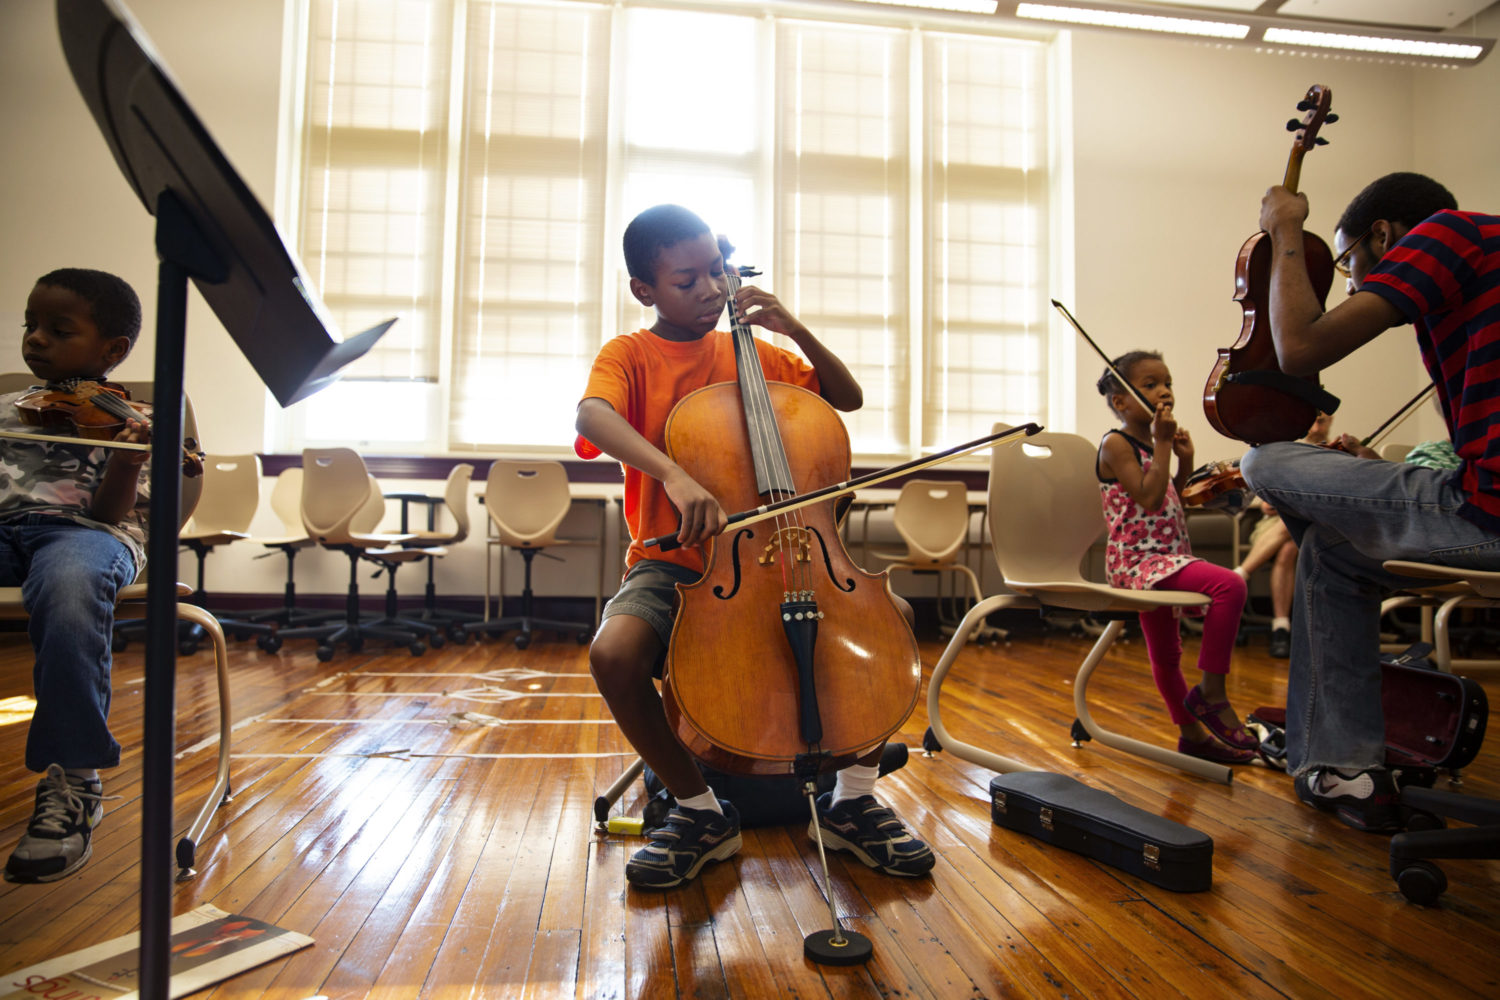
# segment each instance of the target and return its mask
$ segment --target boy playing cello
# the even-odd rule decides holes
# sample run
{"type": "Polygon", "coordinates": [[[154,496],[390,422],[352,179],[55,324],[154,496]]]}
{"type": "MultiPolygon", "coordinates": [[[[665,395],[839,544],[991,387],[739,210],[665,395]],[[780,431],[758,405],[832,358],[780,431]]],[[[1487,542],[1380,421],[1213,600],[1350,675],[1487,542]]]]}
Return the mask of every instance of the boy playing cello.
{"type": "MultiPolygon", "coordinates": [[[[624,251],[632,294],[658,316],[652,328],[613,338],[597,355],[576,418],[580,455],[610,454],[624,465],[626,518],[632,537],[622,587],[606,607],[589,656],[592,675],[624,735],[678,801],[665,823],[626,865],[627,880],[636,887],[667,889],[694,878],[708,861],[730,858],[741,846],[739,817],[732,803],[717,799],[668,723],[652,674],[670,639],[677,600],[676,585],[693,583],[703,575],[704,559],[699,546],[724,530],[728,518],[716,499],[665,455],[666,418],[679,399],[700,387],[737,378],[732,337],[715,328],[727,302],[749,323],[788,336],[808,360],[757,339],[756,347],[767,378],[814,390],[834,408],[850,412],[862,405],[862,390],[844,365],[771,294],[752,286],[743,286],[731,304],[720,250],[708,226],[693,213],[671,204],[642,211],[625,230],[624,251]],[[682,547],[648,557],[641,540],[675,532],[682,547]]],[[[894,875],[921,876],[933,867],[933,854],[872,796],[881,746],[838,774],[836,787],[818,804],[825,844],[850,851],[866,864],[894,875]]]]}

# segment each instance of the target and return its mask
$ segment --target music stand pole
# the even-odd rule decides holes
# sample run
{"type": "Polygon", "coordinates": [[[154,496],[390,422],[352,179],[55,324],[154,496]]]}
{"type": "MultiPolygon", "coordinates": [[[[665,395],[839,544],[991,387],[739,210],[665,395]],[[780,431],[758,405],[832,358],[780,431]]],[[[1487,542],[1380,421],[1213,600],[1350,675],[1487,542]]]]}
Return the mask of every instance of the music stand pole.
{"type": "Polygon", "coordinates": [[[175,673],[177,646],[176,592],[181,480],[187,287],[189,277],[214,283],[224,280],[228,268],[201,235],[188,212],[169,188],[162,191],[156,203],[156,249],[159,256],[152,428],[152,449],[147,550],[148,582],[145,653],[139,996],[163,1000],[169,996],[174,777],[175,725],[175,673]]]}

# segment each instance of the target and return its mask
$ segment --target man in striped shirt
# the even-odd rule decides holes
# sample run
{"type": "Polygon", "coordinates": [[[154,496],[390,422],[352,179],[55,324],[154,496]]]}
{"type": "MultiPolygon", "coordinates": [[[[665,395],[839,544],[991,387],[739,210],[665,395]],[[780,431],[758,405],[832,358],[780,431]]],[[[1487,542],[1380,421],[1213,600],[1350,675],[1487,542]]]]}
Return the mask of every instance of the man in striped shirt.
{"type": "Polygon", "coordinates": [[[1372,460],[1294,442],[1264,444],[1245,455],[1241,469],[1251,489],[1276,507],[1300,545],[1287,702],[1287,757],[1299,798],[1359,829],[1388,833],[1402,828],[1397,787],[1386,769],[1378,641],[1379,604],[1383,591],[1408,582],[1381,569],[1384,560],[1401,559],[1500,571],[1500,299],[1500,216],[1456,211],[1456,200],[1442,185],[1420,174],[1396,173],[1371,182],[1347,207],[1335,231],[1336,269],[1347,278],[1348,299],[1325,312],[1317,298],[1304,261],[1303,225],[1309,211],[1305,197],[1275,186],[1262,201],[1261,226],[1272,238],[1269,320],[1280,366],[1288,375],[1313,375],[1394,327],[1410,322],[1462,466],[1446,471],[1372,460]]]}

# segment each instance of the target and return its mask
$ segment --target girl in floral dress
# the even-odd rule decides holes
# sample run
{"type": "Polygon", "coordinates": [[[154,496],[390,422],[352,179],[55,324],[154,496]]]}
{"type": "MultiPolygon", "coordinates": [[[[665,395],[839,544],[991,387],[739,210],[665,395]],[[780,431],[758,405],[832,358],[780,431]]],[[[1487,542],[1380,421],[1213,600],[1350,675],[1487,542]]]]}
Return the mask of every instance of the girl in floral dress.
{"type": "Polygon", "coordinates": [[[1170,372],[1159,354],[1134,350],[1113,362],[1114,371],[1133,385],[1153,408],[1148,410],[1109,370],[1099,379],[1098,388],[1122,426],[1103,437],[1095,466],[1109,532],[1105,559],[1109,584],[1117,588],[1186,591],[1209,596],[1198,663],[1203,679],[1189,691],[1180,668],[1181,642],[1176,608],[1164,607],[1139,614],[1155,684],[1163,697],[1173,722],[1180,727],[1179,752],[1222,763],[1243,763],[1255,758],[1258,741],[1243,725],[1229,703],[1224,685],[1246,595],[1246,581],[1231,570],[1193,557],[1178,493],[1193,466],[1194,450],[1190,435],[1175,422],[1170,372]],[[1171,472],[1174,455],[1178,463],[1176,475],[1171,472]]]}

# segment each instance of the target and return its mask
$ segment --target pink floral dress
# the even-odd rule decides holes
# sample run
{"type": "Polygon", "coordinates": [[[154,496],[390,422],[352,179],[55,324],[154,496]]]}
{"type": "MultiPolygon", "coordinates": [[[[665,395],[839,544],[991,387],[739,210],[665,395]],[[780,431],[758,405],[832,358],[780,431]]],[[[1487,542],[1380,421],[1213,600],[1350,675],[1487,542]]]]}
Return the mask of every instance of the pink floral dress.
{"type": "MultiPolygon", "coordinates": [[[[1148,589],[1198,559],[1192,555],[1184,511],[1173,483],[1169,480],[1164,500],[1159,511],[1151,512],[1135,502],[1117,480],[1099,479],[1104,514],[1109,528],[1106,550],[1106,568],[1109,585],[1124,589],[1148,589]]],[[[1119,434],[1129,442],[1141,463],[1143,474],[1151,468],[1153,449],[1116,429],[1109,434],[1119,434]]]]}

